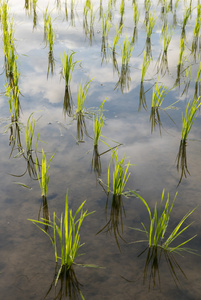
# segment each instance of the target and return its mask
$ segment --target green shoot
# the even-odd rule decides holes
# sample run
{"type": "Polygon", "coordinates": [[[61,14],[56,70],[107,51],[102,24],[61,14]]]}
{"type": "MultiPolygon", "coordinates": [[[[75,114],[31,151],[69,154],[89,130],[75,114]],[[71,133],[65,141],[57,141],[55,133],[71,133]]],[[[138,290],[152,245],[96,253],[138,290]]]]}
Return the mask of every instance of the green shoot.
{"type": "Polygon", "coordinates": [[[135,3],[133,4],[134,14],[134,22],[136,28],[140,17],[140,11],[139,11],[137,3],[135,3]]]}
{"type": "Polygon", "coordinates": [[[46,32],[49,45],[49,51],[51,52],[53,51],[53,47],[55,39],[54,32],[53,33],[52,22],[50,14],[49,16],[46,16],[46,32]]]}
{"type": "Polygon", "coordinates": [[[102,18],[102,37],[107,37],[109,33],[109,31],[111,27],[112,24],[111,23],[109,16],[104,14],[102,18]]]}
{"type": "Polygon", "coordinates": [[[39,171],[39,166],[37,157],[36,159],[36,168],[38,179],[40,186],[42,194],[42,196],[47,197],[47,193],[49,181],[49,177],[48,172],[50,165],[51,160],[52,160],[55,154],[54,153],[47,164],[46,156],[42,148],[42,173],[40,178],[39,171]]]}
{"type": "Polygon", "coordinates": [[[116,151],[112,151],[111,158],[111,160],[108,166],[108,193],[110,190],[110,167],[112,163],[112,179],[113,183],[112,186],[112,190],[111,192],[115,195],[119,195],[119,196],[123,194],[126,195],[126,194],[124,191],[125,187],[130,175],[130,173],[128,173],[129,166],[131,165],[129,160],[128,164],[124,164],[125,156],[120,160],[119,161],[118,154],[118,150],[114,150],[116,151]]]}
{"type": "Polygon", "coordinates": [[[159,108],[160,108],[161,104],[162,104],[165,97],[169,91],[167,91],[167,87],[165,87],[161,84],[162,85],[158,86],[159,78],[158,76],[155,89],[153,89],[152,100],[152,107],[159,108]]]}
{"type": "Polygon", "coordinates": [[[120,38],[122,31],[123,27],[123,23],[119,28],[116,26],[116,32],[114,37],[112,50],[114,54],[116,45],[117,44],[120,38]]]}
{"type": "Polygon", "coordinates": [[[93,79],[91,79],[91,80],[87,82],[87,83],[83,85],[82,83],[82,79],[81,81],[78,92],[77,103],[77,109],[75,113],[75,114],[78,113],[83,113],[85,109],[85,102],[88,90],[90,86],[90,84],[93,79]]]}
{"type": "Polygon", "coordinates": [[[101,134],[105,118],[104,119],[102,112],[100,116],[97,114],[95,119],[94,114],[93,117],[93,125],[94,141],[94,146],[98,146],[98,142],[101,136],[101,134]]]}
{"type": "Polygon", "coordinates": [[[186,42],[184,38],[180,39],[180,51],[178,65],[184,64],[183,63],[183,56],[186,44],[186,42]]]}
{"type": "Polygon", "coordinates": [[[122,61],[122,65],[127,66],[128,64],[133,51],[134,47],[131,43],[127,37],[126,38],[124,41],[122,47],[121,45],[122,61]]]}
{"type": "Polygon", "coordinates": [[[61,61],[63,68],[62,73],[65,80],[65,82],[66,86],[70,86],[71,79],[73,71],[75,66],[79,61],[74,61],[74,56],[75,52],[72,52],[71,54],[64,52],[64,57],[61,57],[61,61]]]}
{"type": "Polygon", "coordinates": [[[181,140],[184,141],[186,141],[188,135],[197,116],[196,113],[199,108],[201,104],[199,100],[200,100],[200,96],[199,98],[194,100],[194,101],[189,100],[188,104],[187,104],[185,113],[184,118],[182,114],[182,119],[183,123],[182,128],[181,140]]]}
{"type": "Polygon", "coordinates": [[[141,78],[141,82],[143,82],[147,71],[149,66],[152,59],[153,58],[147,58],[146,52],[144,52],[143,60],[142,69],[141,78]]]}
{"type": "Polygon", "coordinates": [[[146,228],[143,222],[142,225],[144,230],[136,229],[143,232],[146,234],[146,239],[148,243],[149,248],[153,247],[154,248],[159,247],[170,252],[174,252],[179,253],[182,251],[193,253],[196,252],[189,248],[183,247],[184,245],[193,239],[196,235],[175,246],[170,245],[183,233],[189,228],[192,223],[181,229],[182,226],[188,217],[193,213],[195,209],[191,210],[185,215],[165,240],[165,238],[169,222],[171,212],[173,208],[176,199],[177,193],[176,194],[173,201],[171,206],[169,200],[169,192],[167,198],[163,209],[163,206],[165,190],[163,190],[160,205],[160,209],[157,208],[157,202],[155,206],[153,214],[152,214],[148,204],[141,196],[134,192],[133,192],[144,204],[147,210],[149,215],[150,223],[149,228],[146,228]]]}
{"type": "Polygon", "coordinates": [[[26,134],[26,147],[27,155],[28,157],[31,153],[33,149],[32,145],[34,132],[35,128],[35,121],[32,116],[33,114],[32,112],[27,121],[26,134]]]}
{"type": "Polygon", "coordinates": [[[84,219],[88,216],[94,212],[88,213],[87,210],[83,212],[83,207],[86,201],[81,204],[73,216],[72,209],[69,209],[68,198],[68,191],[67,189],[64,217],[62,213],[60,219],[56,216],[55,211],[53,215],[53,220],[48,223],[43,219],[40,221],[29,219],[31,221],[49,237],[51,241],[54,248],[55,259],[56,261],[61,260],[61,266],[56,278],[55,285],[56,285],[62,270],[64,267],[70,269],[73,264],[75,264],[75,259],[80,255],[78,252],[81,246],[85,245],[80,243],[80,229],[84,219]],[[53,237],[42,228],[41,229],[40,225],[48,226],[53,229],[53,237]],[[60,248],[57,243],[57,236],[59,239],[60,248]],[[78,218],[78,213],[80,215],[78,218]],[[58,253],[60,249],[60,254],[58,253]]]}
{"type": "Polygon", "coordinates": [[[157,19],[157,16],[154,15],[156,14],[151,12],[149,16],[148,23],[148,24],[145,23],[146,26],[147,38],[150,38],[152,34],[153,30],[154,27],[157,19]]]}

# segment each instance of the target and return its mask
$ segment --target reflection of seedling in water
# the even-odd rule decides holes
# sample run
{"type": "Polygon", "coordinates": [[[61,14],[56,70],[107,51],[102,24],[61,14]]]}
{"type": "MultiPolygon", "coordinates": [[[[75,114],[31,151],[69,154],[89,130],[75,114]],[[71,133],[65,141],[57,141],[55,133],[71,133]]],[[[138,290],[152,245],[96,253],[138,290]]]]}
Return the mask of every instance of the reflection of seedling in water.
{"type": "MultiPolygon", "coordinates": [[[[55,281],[55,285],[56,285],[60,276],[64,270],[68,271],[72,266],[75,262],[75,260],[79,255],[78,251],[83,244],[80,244],[80,229],[83,222],[86,217],[94,212],[88,213],[87,210],[83,212],[83,207],[86,201],[81,204],[73,216],[72,209],[69,209],[68,198],[68,191],[67,191],[64,218],[62,213],[60,219],[56,216],[54,211],[53,217],[53,221],[52,221],[47,225],[53,229],[53,237],[42,229],[39,225],[46,225],[45,220],[40,221],[28,219],[31,221],[37,226],[46,234],[47,234],[51,241],[54,248],[55,258],[56,262],[61,259],[61,265],[59,270],[55,281]],[[58,252],[59,250],[59,245],[57,245],[57,236],[59,237],[60,247],[60,256],[58,252]],[[80,215],[78,218],[78,213],[80,215]]],[[[80,265],[86,267],[91,265],[80,265]]]]}
{"type": "Polygon", "coordinates": [[[123,217],[126,217],[125,212],[124,206],[123,204],[123,200],[121,195],[112,195],[112,200],[110,212],[109,216],[109,220],[107,220],[107,210],[109,210],[108,205],[109,207],[109,194],[107,194],[106,211],[106,220],[107,222],[102,229],[97,232],[97,234],[101,233],[102,232],[112,233],[113,232],[117,245],[120,251],[119,237],[122,241],[126,242],[125,241],[122,236],[123,230],[123,217]]]}
{"type": "Polygon", "coordinates": [[[72,74],[75,66],[79,61],[74,61],[74,58],[75,52],[73,52],[70,54],[65,51],[64,52],[64,57],[61,57],[61,62],[63,67],[62,72],[63,78],[64,76],[66,86],[70,86],[71,78],[72,78],[72,74]]]}
{"type": "Polygon", "coordinates": [[[19,91],[18,87],[16,87],[12,88],[9,84],[6,83],[6,92],[7,100],[9,105],[10,115],[11,113],[11,118],[12,122],[14,122],[18,121],[19,115],[19,91]]]}
{"type": "Polygon", "coordinates": [[[161,283],[160,276],[160,264],[164,265],[163,264],[165,260],[166,261],[172,277],[176,285],[178,285],[179,281],[178,272],[179,270],[186,279],[186,276],[181,267],[176,260],[173,254],[161,248],[155,247],[150,248],[148,247],[142,252],[137,256],[139,257],[145,253],[147,251],[148,251],[144,268],[144,272],[143,281],[144,285],[148,280],[149,288],[150,289],[152,284],[153,284],[153,288],[155,288],[157,284],[157,280],[158,282],[159,288],[161,283]]]}
{"type": "Polygon", "coordinates": [[[177,245],[173,246],[171,244],[183,233],[189,228],[192,223],[183,228],[181,228],[184,223],[189,216],[193,213],[195,209],[192,210],[187,213],[169,235],[167,238],[165,238],[169,222],[171,212],[173,208],[177,193],[176,194],[173,201],[171,206],[169,200],[169,192],[168,194],[166,202],[163,209],[163,205],[165,190],[163,190],[160,203],[160,209],[157,208],[157,202],[155,205],[153,216],[150,209],[148,204],[141,196],[134,192],[133,192],[144,204],[149,214],[150,224],[148,229],[142,222],[143,230],[135,228],[134,229],[144,232],[146,235],[146,240],[140,242],[148,242],[148,247],[153,249],[158,247],[170,252],[180,253],[184,251],[192,253],[196,251],[190,248],[182,247],[185,245],[195,237],[196,235],[192,237],[177,245]]]}
{"type": "Polygon", "coordinates": [[[51,291],[54,286],[55,292],[54,291],[55,298],[53,299],[61,299],[61,297],[63,297],[67,299],[75,299],[73,300],[80,299],[80,298],[85,299],[80,289],[81,285],[78,281],[74,270],[72,266],[69,270],[66,266],[63,268],[58,279],[58,283],[56,287],[55,284],[55,280],[57,276],[59,270],[58,265],[56,262],[54,277],[52,282],[44,298],[45,299],[47,298],[51,291]],[[57,286],[60,285],[60,287],[57,286]]]}
{"type": "Polygon", "coordinates": [[[64,116],[69,115],[67,116],[71,117],[73,112],[72,108],[73,106],[73,101],[71,93],[70,86],[65,86],[64,100],[63,107],[64,116]]]}
{"type": "Polygon", "coordinates": [[[42,196],[47,197],[47,192],[49,181],[49,177],[48,172],[50,165],[50,163],[53,158],[55,154],[54,153],[47,164],[46,156],[43,150],[42,151],[42,159],[41,172],[41,176],[40,178],[39,170],[39,166],[38,159],[36,159],[36,168],[38,179],[40,186],[42,194],[42,196]]]}
{"type": "Polygon", "coordinates": [[[38,18],[36,10],[37,2],[39,0],[32,0],[33,2],[33,29],[35,29],[37,25],[37,20],[38,18]]]}
{"type": "Polygon", "coordinates": [[[199,108],[201,104],[199,101],[200,97],[198,99],[194,99],[194,101],[189,100],[188,104],[187,104],[185,113],[184,118],[182,114],[182,120],[183,124],[182,127],[182,131],[180,143],[179,150],[177,157],[177,170],[181,169],[181,174],[179,182],[180,185],[180,183],[183,177],[183,176],[187,177],[187,173],[190,174],[187,167],[186,148],[188,135],[197,116],[196,113],[199,108]]]}

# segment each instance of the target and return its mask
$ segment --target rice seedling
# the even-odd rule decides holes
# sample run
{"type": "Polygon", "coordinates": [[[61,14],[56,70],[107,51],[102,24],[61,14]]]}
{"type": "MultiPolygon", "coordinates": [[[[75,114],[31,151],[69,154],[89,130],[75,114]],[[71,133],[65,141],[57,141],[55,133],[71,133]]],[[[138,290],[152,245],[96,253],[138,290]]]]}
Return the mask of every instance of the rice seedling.
{"type": "Polygon", "coordinates": [[[166,25],[163,24],[160,36],[161,45],[162,45],[164,53],[165,52],[167,52],[168,48],[172,38],[174,31],[175,30],[171,30],[171,27],[169,31],[169,26],[168,24],[166,25]]]}
{"type": "Polygon", "coordinates": [[[191,223],[183,228],[181,228],[184,223],[189,216],[194,212],[195,208],[184,215],[184,216],[169,235],[166,239],[167,231],[171,212],[173,208],[176,199],[177,193],[176,193],[171,205],[169,199],[169,193],[168,193],[166,202],[163,205],[164,201],[165,190],[163,188],[160,204],[160,208],[158,209],[156,201],[153,214],[152,214],[149,206],[145,199],[144,200],[141,196],[134,192],[132,193],[135,195],[142,201],[146,208],[149,216],[149,220],[150,224],[148,229],[145,225],[146,224],[142,223],[143,230],[134,228],[132,228],[144,232],[146,235],[146,240],[140,241],[141,242],[148,242],[148,248],[156,248],[158,247],[170,252],[178,253],[179,254],[184,251],[192,253],[195,253],[195,250],[183,246],[197,236],[195,235],[179,244],[172,246],[172,243],[179,237],[190,227],[191,223]]]}
{"type": "Polygon", "coordinates": [[[185,28],[187,24],[189,18],[191,14],[191,6],[187,7],[186,7],[184,12],[182,24],[182,32],[184,38],[185,35],[185,28]]]}
{"type": "Polygon", "coordinates": [[[142,82],[143,82],[147,71],[152,59],[153,58],[147,58],[147,54],[144,50],[143,62],[142,66],[141,81],[142,82]]]}
{"type": "Polygon", "coordinates": [[[116,26],[116,30],[113,42],[112,50],[114,54],[115,51],[115,48],[120,38],[122,31],[123,27],[123,23],[118,29],[118,26],[116,26]]]}
{"type": "MultiPolygon", "coordinates": [[[[30,156],[33,150],[33,139],[35,127],[35,121],[33,117],[33,113],[31,113],[27,121],[26,132],[26,145],[27,159],[30,156]]],[[[38,135],[36,147],[37,150],[37,146],[39,138],[39,133],[38,135]]]]}
{"type": "Polygon", "coordinates": [[[36,28],[37,24],[38,16],[36,11],[37,3],[38,0],[32,0],[33,8],[33,30],[36,28]]]}
{"type": "Polygon", "coordinates": [[[138,23],[139,22],[140,14],[140,13],[137,3],[135,3],[133,4],[134,16],[134,24],[136,28],[138,23]]]}
{"type": "Polygon", "coordinates": [[[186,44],[186,42],[184,38],[183,38],[181,39],[180,40],[180,49],[179,58],[178,65],[182,65],[184,60],[184,52],[186,44]]]}
{"type": "Polygon", "coordinates": [[[171,89],[167,90],[167,87],[166,87],[161,84],[160,86],[158,85],[159,81],[159,76],[157,79],[156,85],[154,90],[153,88],[152,99],[152,104],[150,117],[151,125],[151,131],[152,133],[157,123],[159,126],[159,130],[161,134],[161,122],[159,112],[160,109],[164,111],[165,111],[168,109],[172,109],[176,108],[174,106],[178,101],[175,102],[167,107],[163,108],[161,108],[162,102],[163,104],[164,99],[171,89]]]}
{"type": "Polygon", "coordinates": [[[199,100],[200,100],[200,96],[199,98],[192,101],[190,99],[189,102],[187,104],[186,108],[185,115],[182,114],[182,130],[181,139],[182,141],[186,141],[189,133],[195,120],[197,116],[196,113],[199,108],[201,104],[199,100]]]}
{"type": "Polygon", "coordinates": [[[93,125],[94,141],[94,146],[98,146],[99,139],[100,139],[103,126],[105,118],[101,112],[100,117],[98,113],[96,116],[96,119],[94,115],[93,116],[93,125]]]}
{"type": "MultiPolygon", "coordinates": [[[[86,217],[90,215],[95,212],[83,211],[83,207],[86,201],[81,204],[73,216],[72,209],[69,209],[68,191],[67,189],[66,197],[64,217],[62,213],[60,219],[56,215],[54,211],[53,217],[53,221],[49,222],[48,226],[53,229],[53,237],[42,228],[41,229],[40,225],[46,225],[45,220],[40,221],[29,219],[31,221],[49,237],[54,248],[55,259],[56,261],[61,260],[61,265],[55,281],[55,287],[62,271],[65,269],[69,270],[75,262],[76,258],[81,255],[79,253],[80,248],[85,244],[80,244],[80,229],[83,222],[86,217]],[[57,240],[58,235],[60,245],[58,245],[57,240]],[[59,248],[60,250],[60,256],[59,253],[59,248]]],[[[80,265],[83,266],[91,266],[89,265],[80,265]]]]}
{"type": "Polygon", "coordinates": [[[123,17],[125,10],[125,2],[126,1],[122,0],[120,6],[120,14],[122,20],[123,18],[123,17]]]}
{"type": "Polygon", "coordinates": [[[123,42],[123,44],[121,47],[120,45],[122,57],[122,66],[127,66],[132,55],[133,50],[134,48],[134,44],[133,46],[127,37],[126,38],[123,42]]]}
{"type": "Polygon", "coordinates": [[[157,15],[156,17],[154,12],[151,12],[149,16],[148,22],[147,24],[145,23],[146,28],[147,38],[150,38],[152,34],[153,30],[154,27],[157,19],[157,15]]]}
{"type": "Polygon", "coordinates": [[[79,61],[74,61],[74,57],[75,53],[73,50],[71,54],[70,53],[66,53],[66,51],[64,51],[64,55],[65,56],[61,57],[61,62],[63,67],[62,72],[63,78],[64,76],[66,86],[70,86],[70,84],[72,76],[73,71],[75,66],[79,61]]]}
{"type": "Polygon", "coordinates": [[[111,192],[115,195],[128,195],[128,193],[124,191],[126,184],[130,176],[130,173],[128,173],[128,170],[130,166],[131,166],[130,161],[126,164],[124,164],[125,159],[125,155],[121,160],[119,160],[118,155],[118,150],[114,150],[111,154],[111,160],[108,166],[108,192],[111,192]],[[112,163],[112,191],[110,188],[110,173],[111,173],[110,169],[112,163]]]}
{"type": "Polygon", "coordinates": [[[102,18],[102,37],[106,38],[107,36],[108,38],[109,31],[111,27],[112,23],[111,25],[111,21],[109,17],[109,16],[104,14],[102,18]]]}
{"type": "Polygon", "coordinates": [[[190,68],[186,68],[185,73],[185,85],[182,95],[185,93],[188,94],[188,90],[190,85],[191,79],[191,74],[192,66],[188,67],[190,68]]]}
{"type": "Polygon", "coordinates": [[[88,90],[90,86],[90,84],[93,79],[92,79],[85,84],[82,83],[82,79],[81,81],[78,92],[77,101],[77,108],[75,114],[79,113],[83,113],[85,109],[85,103],[88,90]]]}
{"type": "Polygon", "coordinates": [[[194,36],[198,37],[199,35],[200,30],[201,26],[201,4],[199,3],[198,2],[197,9],[197,14],[196,21],[194,29],[194,36]]]}
{"type": "Polygon", "coordinates": [[[47,37],[49,45],[49,51],[51,52],[53,51],[53,47],[55,39],[55,38],[52,26],[52,20],[50,15],[49,15],[47,16],[46,17],[46,25],[45,23],[47,37]]]}
{"type": "Polygon", "coordinates": [[[36,167],[37,175],[38,179],[42,194],[42,196],[47,197],[47,192],[48,188],[49,180],[50,175],[48,173],[50,165],[50,163],[53,158],[55,154],[54,153],[47,164],[47,161],[46,156],[42,148],[42,159],[41,172],[41,176],[40,178],[39,169],[39,165],[37,157],[36,160],[36,167]]]}
{"type": "Polygon", "coordinates": [[[164,98],[165,98],[169,91],[169,89],[167,92],[167,87],[163,86],[162,83],[159,87],[158,85],[159,81],[159,76],[157,79],[156,85],[154,90],[153,88],[152,101],[152,107],[155,107],[160,108],[162,103],[163,103],[164,98]]]}

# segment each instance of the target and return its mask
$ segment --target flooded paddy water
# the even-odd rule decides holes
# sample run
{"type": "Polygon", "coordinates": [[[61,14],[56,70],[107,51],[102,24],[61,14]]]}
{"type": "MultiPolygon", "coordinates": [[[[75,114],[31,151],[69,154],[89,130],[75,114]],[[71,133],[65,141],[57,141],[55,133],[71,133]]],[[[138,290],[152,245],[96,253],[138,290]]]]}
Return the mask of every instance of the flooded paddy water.
{"type": "MultiPolygon", "coordinates": [[[[0,240],[0,290],[2,299],[120,299],[201,299],[200,281],[201,253],[200,232],[201,228],[200,213],[201,190],[200,186],[201,150],[200,124],[201,66],[200,62],[201,48],[200,34],[201,10],[200,0],[161,1],[85,0],[48,1],[36,0],[20,1],[9,0],[7,5],[8,13],[8,31],[4,25],[4,5],[7,1],[1,1],[1,21],[0,60],[1,64],[0,157],[0,240]],[[150,220],[147,208],[138,196],[113,196],[111,155],[118,151],[119,161],[125,156],[125,169],[130,160],[129,175],[124,191],[133,190],[146,200],[153,217],[155,202],[160,208],[161,194],[165,188],[164,203],[169,195],[171,204],[178,191],[162,244],[184,216],[190,211],[197,208],[185,221],[181,228],[191,225],[176,238],[170,246],[174,247],[196,236],[182,247],[196,250],[196,254],[164,250],[160,242],[158,247],[150,247],[145,233],[132,228],[142,228],[142,223],[149,229],[150,220]],[[69,195],[69,207],[75,212],[85,199],[84,209],[94,213],[84,219],[80,232],[80,244],[84,243],[74,263],[100,266],[93,268],[73,265],[64,277],[60,276],[55,288],[55,282],[58,272],[55,260],[54,249],[48,236],[27,219],[53,219],[54,211],[59,218],[64,211],[67,188],[69,195]],[[42,148],[48,160],[55,154],[50,163],[48,172],[50,176],[46,199],[42,197],[37,172],[41,177],[42,148]],[[62,59],[65,53],[73,54],[75,65],[68,88],[62,75],[62,59]],[[196,119],[192,118],[187,135],[182,138],[182,126],[189,99],[193,100],[196,119]],[[8,49],[15,49],[11,64],[17,72],[18,82],[9,69],[5,32],[13,30],[8,49]],[[98,146],[94,146],[94,132],[96,115],[103,118],[102,136],[98,142],[98,146]],[[84,86],[90,81],[85,102],[80,113],[77,101],[80,83],[84,86]],[[26,129],[35,122],[32,145],[27,153],[26,129]],[[47,40],[48,15],[51,20],[53,36],[52,44],[47,40]],[[153,102],[153,90],[160,96],[161,102],[153,102]],[[110,163],[110,193],[108,193],[108,167],[110,163]],[[19,99],[19,109],[15,109],[14,99],[19,99]],[[17,97],[14,91],[20,92],[17,97]]],[[[52,235],[51,228],[40,226],[52,235]]]]}

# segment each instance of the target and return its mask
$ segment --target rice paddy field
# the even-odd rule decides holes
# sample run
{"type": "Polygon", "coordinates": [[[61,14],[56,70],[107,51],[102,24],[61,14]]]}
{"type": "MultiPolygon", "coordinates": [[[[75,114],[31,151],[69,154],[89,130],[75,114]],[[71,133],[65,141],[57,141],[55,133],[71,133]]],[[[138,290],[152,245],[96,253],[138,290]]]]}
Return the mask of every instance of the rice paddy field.
{"type": "Polygon", "coordinates": [[[0,258],[0,289],[1,299],[23,300],[32,299],[139,299],[173,299],[196,300],[201,299],[201,217],[201,184],[200,180],[201,160],[201,117],[200,113],[201,91],[201,0],[48,0],[0,0],[1,25],[0,52],[0,258]],[[62,248],[59,244],[59,230],[53,228],[54,221],[60,224],[60,217],[63,213],[64,226],[62,241],[72,248],[70,237],[66,234],[69,212],[69,222],[77,219],[72,234],[79,225],[79,216],[87,212],[79,229],[80,240],[75,247],[75,257],[71,252],[64,263],[62,248]],[[68,206],[66,201],[68,189],[68,206]],[[74,215],[80,206],[80,211],[74,215]]]}

